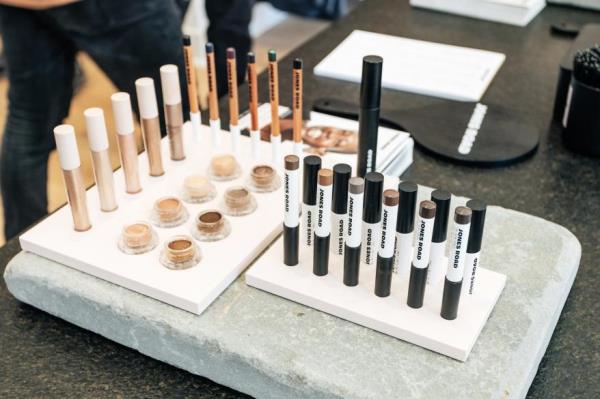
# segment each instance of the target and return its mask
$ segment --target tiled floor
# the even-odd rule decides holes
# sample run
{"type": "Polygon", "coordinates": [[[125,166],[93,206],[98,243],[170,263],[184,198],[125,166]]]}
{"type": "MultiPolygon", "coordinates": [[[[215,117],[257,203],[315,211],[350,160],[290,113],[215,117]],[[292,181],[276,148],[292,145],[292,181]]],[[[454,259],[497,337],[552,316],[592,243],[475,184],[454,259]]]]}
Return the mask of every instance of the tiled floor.
{"type": "MultiPolygon", "coordinates": [[[[111,150],[111,159],[113,167],[117,167],[119,163],[114,134],[110,134],[113,124],[110,103],[110,95],[117,90],[108,79],[86,54],[80,54],[78,59],[86,75],[86,82],[72,102],[69,116],[64,122],[74,125],[76,129],[82,162],[83,175],[86,185],[91,185],[93,181],[93,175],[83,115],[83,111],[89,107],[99,107],[104,108],[109,135],[111,150]]],[[[264,33],[255,40],[255,50],[261,71],[266,65],[266,54],[269,49],[276,49],[282,57],[291,50],[304,42],[327,26],[326,22],[290,17],[279,25],[264,33]]],[[[66,197],[56,151],[50,157],[49,165],[48,180],[49,211],[53,211],[65,203],[66,197]]],[[[6,96],[8,85],[6,78],[2,77],[0,81],[0,126],[4,126],[6,118],[7,102],[6,96]]],[[[199,69],[200,94],[203,98],[207,91],[205,83],[206,79],[204,69],[199,69]]],[[[4,217],[0,213],[0,245],[4,243],[3,230],[4,217]]],[[[138,145],[141,149],[141,138],[138,125],[137,128],[138,145]]]]}

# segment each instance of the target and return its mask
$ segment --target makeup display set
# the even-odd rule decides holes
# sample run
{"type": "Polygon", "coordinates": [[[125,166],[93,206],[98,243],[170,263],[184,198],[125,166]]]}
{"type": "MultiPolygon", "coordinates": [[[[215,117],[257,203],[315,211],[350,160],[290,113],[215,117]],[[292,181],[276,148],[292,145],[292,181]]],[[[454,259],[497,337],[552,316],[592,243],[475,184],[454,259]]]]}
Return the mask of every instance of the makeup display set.
{"type": "MultiPolygon", "coordinates": [[[[84,112],[96,184],[86,191],[81,174],[81,162],[73,126],[59,125],[54,132],[69,203],[22,235],[20,241],[23,249],[37,254],[197,314],[201,313],[281,231],[279,217],[283,211],[281,181],[281,152],[291,153],[300,149],[299,143],[282,142],[275,128],[271,144],[260,140],[258,131],[253,131],[251,138],[241,136],[237,125],[238,105],[235,49],[227,49],[227,58],[231,120],[230,132],[221,132],[216,87],[213,44],[206,44],[209,96],[209,127],[201,125],[190,42],[188,37],[183,39],[191,122],[184,123],[178,67],[172,64],[160,68],[161,82],[167,137],[161,140],[159,116],[154,81],[144,76],[135,82],[145,152],[138,155],[130,96],[123,92],[114,94],[111,99],[120,158],[122,167],[113,173],[108,153],[109,145],[103,110],[91,107],[84,112]]],[[[301,129],[302,61],[296,59],[293,63],[295,114],[299,121],[297,129],[301,129]]],[[[272,109],[278,110],[278,67],[275,51],[269,53],[270,93],[272,109]]],[[[249,54],[250,111],[258,126],[256,72],[253,54],[249,54]]]]}
{"type": "Polygon", "coordinates": [[[365,56],[363,60],[363,69],[359,113],[359,139],[356,177],[352,177],[352,166],[342,163],[327,165],[331,160],[307,155],[302,161],[295,155],[286,155],[284,163],[284,200],[283,237],[264,253],[246,273],[246,284],[272,293],[460,360],[465,361],[504,288],[506,276],[480,267],[479,260],[486,210],[486,206],[482,201],[453,198],[449,192],[434,189],[429,198],[421,198],[417,208],[418,197],[427,191],[410,182],[398,182],[398,178],[385,176],[375,171],[383,59],[377,56],[365,56]],[[451,209],[453,209],[450,240],[446,242],[451,209]],[[302,205],[300,198],[300,178],[302,174],[302,205]]]}

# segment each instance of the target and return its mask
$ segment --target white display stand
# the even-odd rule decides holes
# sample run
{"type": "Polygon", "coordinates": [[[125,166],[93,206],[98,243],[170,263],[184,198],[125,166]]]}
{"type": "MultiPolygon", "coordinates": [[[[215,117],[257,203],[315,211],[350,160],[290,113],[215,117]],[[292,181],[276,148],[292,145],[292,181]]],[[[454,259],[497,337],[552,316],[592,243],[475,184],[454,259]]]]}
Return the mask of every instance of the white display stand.
{"type": "Polygon", "coordinates": [[[423,347],[461,361],[465,361],[492,311],[505,285],[506,275],[480,268],[477,273],[477,289],[473,295],[462,295],[457,319],[452,321],[445,320],[440,315],[443,282],[435,286],[427,286],[424,305],[421,309],[412,309],[406,305],[408,279],[400,281],[397,275],[393,276],[390,296],[385,298],[377,297],[374,293],[375,265],[361,264],[359,285],[352,287],[343,285],[343,257],[330,256],[329,274],[321,277],[312,274],[312,248],[301,248],[299,265],[291,267],[283,264],[283,241],[281,237],[257,261],[245,274],[247,284],[260,289],[322,311],[383,333],[423,347]]]}
{"type": "MultiPolygon", "coordinates": [[[[86,192],[92,228],[85,232],[74,232],[69,206],[63,207],[22,235],[19,240],[23,249],[193,313],[201,314],[223,290],[275,239],[282,229],[281,216],[283,212],[282,189],[269,193],[254,193],[258,206],[254,213],[240,217],[226,216],[231,224],[231,233],[226,239],[215,242],[197,242],[202,252],[202,259],[198,265],[186,270],[172,270],[160,265],[159,255],[167,238],[184,233],[190,236],[196,215],[202,210],[215,208],[220,209],[224,191],[227,187],[246,184],[253,163],[250,152],[250,138],[241,137],[240,144],[242,150],[238,160],[242,167],[242,176],[234,181],[214,182],[218,193],[214,200],[201,204],[185,204],[189,214],[188,220],[182,225],[171,228],[155,228],[159,238],[159,245],[148,253],[137,255],[127,255],[118,250],[117,243],[122,227],[126,223],[140,220],[149,221],[154,201],[162,196],[173,195],[182,197],[184,177],[194,174],[206,175],[211,156],[210,134],[208,126],[202,126],[202,140],[199,144],[192,136],[190,123],[185,123],[184,130],[186,159],[182,161],[171,161],[169,155],[169,144],[166,138],[162,140],[162,151],[165,174],[159,177],[149,177],[146,153],[139,154],[139,162],[142,191],[134,195],[126,194],[122,169],[115,171],[115,187],[119,207],[115,212],[106,213],[101,211],[95,185],[86,192]]],[[[261,142],[262,160],[267,164],[272,160],[269,143],[261,142]]],[[[222,149],[230,149],[230,133],[222,131],[222,149]]]]}

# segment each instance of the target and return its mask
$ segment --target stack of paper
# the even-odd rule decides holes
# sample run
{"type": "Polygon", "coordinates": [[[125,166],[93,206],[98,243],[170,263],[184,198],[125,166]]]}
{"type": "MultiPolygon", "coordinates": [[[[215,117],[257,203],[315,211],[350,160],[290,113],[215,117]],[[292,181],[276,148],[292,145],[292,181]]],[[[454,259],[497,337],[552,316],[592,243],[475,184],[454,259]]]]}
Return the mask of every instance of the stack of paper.
{"type": "Polygon", "coordinates": [[[362,70],[362,58],[366,55],[372,54],[381,56],[384,60],[383,65],[382,86],[387,88],[462,101],[479,101],[505,59],[505,55],[500,53],[442,44],[411,39],[363,31],[355,30],[313,69],[316,75],[360,83],[362,70]]]}
{"type": "Polygon", "coordinates": [[[475,18],[510,24],[520,26],[526,26],[545,6],[545,0],[410,0],[410,5],[463,15],[475,18]]]}

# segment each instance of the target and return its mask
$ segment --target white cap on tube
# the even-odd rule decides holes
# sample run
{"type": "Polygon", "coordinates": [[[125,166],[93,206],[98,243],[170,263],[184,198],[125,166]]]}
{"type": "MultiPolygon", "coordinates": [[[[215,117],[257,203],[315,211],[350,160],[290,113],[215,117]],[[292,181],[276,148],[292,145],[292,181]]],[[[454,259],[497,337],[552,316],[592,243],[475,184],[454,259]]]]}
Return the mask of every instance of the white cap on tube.
{"type": "Polygon", "coordinates": [[[138,103],[141,119],[151,119],[158,116],[158,108],[155,90],[154,82],[152,78],[146,77],[137,79],[135,82],[138,103]]]}
{"type": "Polygon", "coordinates": [[[96,152],[107,150],[109,147],[109,143],[107,135],[103,110],[100,108],[95,107],[86,109],[84,113],[86,123],[86,127],[90,150],[96,152]]]}
{"type": "Polygon", "coordinates": [[[172,105],[177,104],[181,102],[181,92],[179,79],[178,66],[171,64],[163,65],[160,69],[161,81],[163,97],[164,104],[172,105]]]}
{"type": "Polygon", "coordinates": [[[63,124],[55,127],[54,130],[54,134],[59,157],[60,165],[63,170],[72,170],[77,169],[80,165],[80,159],[76,140],[74,127],[71,125],[63,124]]]}
{"type": "Polygon", "coordinates": [[[111,98],[113,113],[115,121],[116,132],[120,135],[127,135],[134,132],[134,126],[130,98],[129,94],[124,92],[119,92],[112,95],[111,98]]]}

